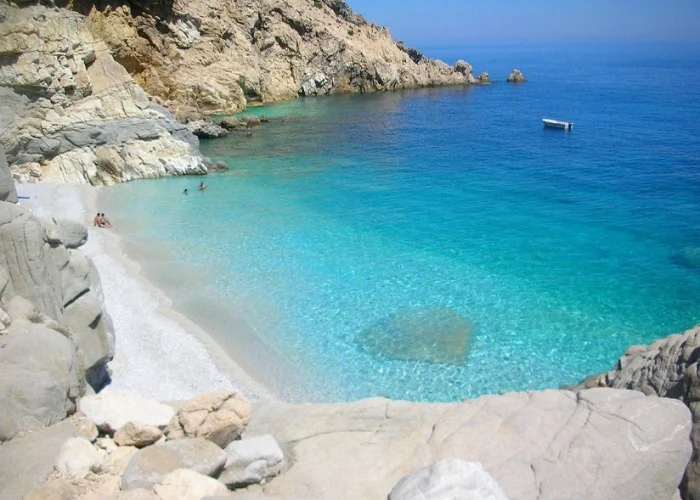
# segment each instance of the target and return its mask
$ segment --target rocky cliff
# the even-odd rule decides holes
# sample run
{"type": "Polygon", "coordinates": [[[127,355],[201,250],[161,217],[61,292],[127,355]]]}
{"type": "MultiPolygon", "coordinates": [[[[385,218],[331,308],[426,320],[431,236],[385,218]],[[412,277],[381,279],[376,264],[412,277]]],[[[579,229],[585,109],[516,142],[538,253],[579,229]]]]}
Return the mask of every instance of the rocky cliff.
{"type": "Polygon", "coordinates": [[[470,65],[462,62],[453,68],[442,62],[428,59],[418,51],[392,39],[388,29],[367,22],[340,0],[190,0],[102,1],[74,0],[66,5],[87,15],[89,28],[94,37],[107,43],[113,55],[148,93],[161,98],[174,108],[226,114],[244,110],[248,104],[258,104],[303,96],[349,92],[361,92],[476,82],[470,65]]]}
{"type": "Polygon", "coordinates": [[[138,178],[207,172],[199,154],[197,139],[165,109],[153,103],[122,66],[115,62],[105,44],[94,39],[80,14],[61,9],[33,6],[19,9],[0,0],[0,141],[0,148],[4,148],[15,179],[26,182],[44,181],[107,184],[138,178]]]}

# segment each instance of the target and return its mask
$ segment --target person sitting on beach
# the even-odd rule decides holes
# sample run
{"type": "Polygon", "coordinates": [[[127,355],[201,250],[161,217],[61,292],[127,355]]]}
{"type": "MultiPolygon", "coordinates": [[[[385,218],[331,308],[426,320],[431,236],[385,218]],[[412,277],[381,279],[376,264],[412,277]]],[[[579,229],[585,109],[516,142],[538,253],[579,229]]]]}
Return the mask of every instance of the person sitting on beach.
{"type": "Polygon", "coordinates": [[[107,228],[111,228],[113,227],[111,223],[108,218],[107,219],[104,213],[102,213],[101,216],[101,223],[100,227],[107,228]]]}
{"type": "Polygon", "coordinates": [[[208,187],[203,183],[205,182],[201,182],[198,189],[201,191],[203,191],[208,187]]]}
{"type": "Polygon", "coordinates": [[[97,213],[97,214],[94,219],[94,226],[101,227],[102,227],[102,223],[100,213],[97,213]]]}

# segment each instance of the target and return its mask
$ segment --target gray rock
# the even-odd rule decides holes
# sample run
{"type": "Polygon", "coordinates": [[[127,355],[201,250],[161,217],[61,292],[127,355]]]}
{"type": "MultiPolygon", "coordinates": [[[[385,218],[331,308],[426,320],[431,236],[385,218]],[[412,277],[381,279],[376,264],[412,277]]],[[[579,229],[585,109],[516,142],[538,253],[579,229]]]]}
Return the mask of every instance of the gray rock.
{"type": "Polygon", "coordinates": [[[467,62],[462,60],[458,60],[455,65],[454,70],[466,76],[470,75],[473,73],[473,69],[471,65],[467,62]]]}
{"type": "Polygon", "coordinates": [[[482,72],[477,78],[477,79],[476,83],[484,85],[486,84],[490,84],[491,83],[489,75],[487,72],[482,72]]]}
{"type": "Polygon", "coordinates": [[[76,478],[83,478],[95,468],[100,462],[103,459],[99,452],[87,439],[80,437],[75,437],[67,440],[63,445],[56,459],[55,466],[58,471],[76,478]]]}
{"type": "MultiPolygon", "coordinates": [[[[636,390],[648,395],[677,399],[683,402],[691,411],[693,422],[691,437],[694,453],[687,467],[680,489],[684,499],[700,499],[700,332],[700,325],[680,335],[672,335],[665,339],[658,340],[648,346],[631,346],[619,360],[615,369],[605,374],[598,375],[597,380],[605,382],[609,387],[636,390]]],[[[589,381],[591,376],[583,384],[589,381]]]]}
{"type": "Polygon", "coordinates": [[[41,220],[46,230],[46,234],[47,242],[53,245],[62,245],[70,249],[76,249],[86,243],[88,236],[88,232],[86,226],[76,221],[65,219],[45,218],[41,220]]]}
{"type": "Polygon", "coordinates": [[[224,470],[218,479],[231,489],[243,487],[253,484],[263,483],[278,475],[285,465],[283,453],[273,436],[265,435],[231,442],[225,449],[227,458],[224,470]]]}
{"type": "MultiPolygon", "coordinates": [[[[64,421],[55,425],[12,440],[0,446],[0,497],[4,500],[20,500],[31,490],[46,480],[50,472],[54,470],[54,462],[64,442],[72,436],[74,431],[72,424],[68,421],[64,421]]],[[[44,500],[47,496],[33,497],[37,500],[44,500]]]]}
{"type": "Polygon", "coordinates": [[[11,333],[0,338],[0,364],[2,375],[0,379],[0,441],[11,439],[20,431],[35,430],[57,423],[75,410],[75,402],[82,392],[78,377],[82,380],[83,372],[77,358],[73,344],[61,334],[40,324],[35,324],[16,332],[14,324],[11,333]]]}
{"type": "Polygon", "coordinates": [[[227,130],[237,130],[245,127],[245,123],[241,121],[235,117],[225,117],[217,124],[227,130]]]}
{"type": "Polygon", "coordinates": [[[94,421],[98,428],[111,434],[131,421],[138,422],[164,429],[175,414],[175,410],[170,406],[146,399],[134,394],[125,391],[115,390],[108,390],[95,395],[86,396],[80,399],[78,409],[94,421]]]}
{"type": "Polygon", "coordinates": [[[210,477],[217,477],[225,465],[226,455],[223,450],[211,442],[196,438],[187,438],[158,444],[142,449],[133,456],[123,475],[121,487],[125,490],[136,488],[148,488],[158,483],[168,474],[178,469],[190,469],[210,477]]]}
{"type": "Polygon", "coordinates": [[[489,396],[454,404],[424,404],[375,399],[343,404],[286,404],[272,401],[259,403],[243,436],[271,433],[294,462],[290,468],[256,492],[260,498],[282,496],[304,498],[332,498],[341,490],[345,498],[385,498],[400,479],[430,461],[451,458],[480,463],[511,500],[528,499],[594,498],[598,500],[655,499],[671,498],[677,489],[691,451],[688,435],[691,423],[687,408],[675,400],[644,396],[640,392],[599,388],[577,393],[556,390],[489,396]]]}
{"type": "Polygon", "coordinates": [[[18,295],[28,299],[43,313],[54,319],[60,319],[62,305],[61,278],[58,270],[49,256],[50,246],[45,240],[45,230],[41,222],[21,206],[0,202],[0,266],[6,270],[10,278],[3,294],[3,299],[8,300],[18,295]]]}
{"type": "Polygon", "coordinates": [[[196,121],[192,121],[187,124],[189,131],[196,136],[200,138],[220,138],[228,135],[229,131],[210,120],[198,120],[196,121]]]}
{"type": "Polygon", "coordinates": [[[18,199],[13,178],[12,177],[10,169],[6,159],[4,149],[0,146],[0,201],[12,203],[17,203],[18,199]]]}
{"type": "Polygon", "coordinates": [[[260,118],[254,115],[246,115],[241,118],[241,121],[245,124],[245,128],[254,128],[260,126],[262,122],[260,118]]]}
{"type": "Polygon", "coordinates": [[[527,81],[525,77],[519,69],[513,69],[513,70],[507,79],[507,82],[512,83],[522,83],[527,81]]]}
{"type": "Polygon", "coordinates": [[[483,468],[481,464],[454,459],[447,459],[417,470],[400,480],[388,496],[389,500],[442,500],[459,499],[482,500],[508,500],[499,486],[483,468]]]}

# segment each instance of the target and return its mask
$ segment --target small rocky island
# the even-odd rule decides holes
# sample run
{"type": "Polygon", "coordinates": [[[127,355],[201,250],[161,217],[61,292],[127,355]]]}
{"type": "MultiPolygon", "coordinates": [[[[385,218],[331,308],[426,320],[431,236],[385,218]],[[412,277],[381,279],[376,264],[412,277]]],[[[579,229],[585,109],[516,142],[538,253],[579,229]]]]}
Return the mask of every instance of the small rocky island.
{"type": "Polygon", "coordinates": [[[185,401],[157,401],[110,387],[110,366],[115,355],[115,329],[105,303],[99,267],[84,251],[97,230],[70,218],[37,216],[19,204],[14,181],[108,185],[140,178],[207,173],[212,166],[200,155],[196,134],[211,136],[259,126],[254,118],[222,121],[217,130],[201,114],[242,112],[247,105],[310,95],[442,85],[490,83],[487,72],[475,77],[471,65],[461,60],[452,68],[392,39],[385,28],[369,23],[339,0],[233,0],[222,5],[203,1],[71,2],[72,9],[21,4],[21,8],[0,0],[0,215],[0,481],[3,499],[76,498],[80,499],[321,498],[434,498],[446,492],[458,498],[479,493],[493,499],[593,498],[598,499],[698,499],[697,367],[700,328],[628,351],[612,371],[589,378],[578,387],[488,396],[458,403],[423,404],[379,398],[339,404],[292,404],[273,399],[249,401],[240,390],[212,390],[185,401]]]}

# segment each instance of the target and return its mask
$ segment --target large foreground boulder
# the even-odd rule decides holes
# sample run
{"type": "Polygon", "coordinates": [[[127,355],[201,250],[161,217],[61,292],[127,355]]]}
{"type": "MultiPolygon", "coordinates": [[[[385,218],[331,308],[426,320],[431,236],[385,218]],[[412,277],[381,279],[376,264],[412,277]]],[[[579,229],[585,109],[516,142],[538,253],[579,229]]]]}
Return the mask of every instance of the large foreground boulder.
{"type": "Polygon", "coordinates": [[[18,329],[17,325],[12,325],[9,335],[0,336],[0,421],[0,442],[11,439],[21,431],[36,430],[59,422],[75,411],[76,400],[81,394],[80,378],[83,373],[75,348],[71,341],[62,334],[41,324],[33,324],[27,328],[18,329]]]}
{"type": "Polygon", "coordinates": [[[686,470],[681,487],[683,498],[687,500],[700,500],[700,325],[682,334],[671,335],[667,338],[659,340],[647,346],[632,346],[624,354],[612,371],[591,377],[584,382],[583,386],[595,384],[640,391],[646,395],[678,399],[686,405],[692,414],[693,426],[691,437],[694,452],[686,470]]]}
{"type": "Polygon", "coordinates": [[[689,412],[683,404],[673,400],[646,396],[638,392],[603,388],[586,390],[578,393],[557,390],[489,396],[457,404],[422,404],[376,399],[337,405],[296,405],[265,401],[256,409],[244,436],[272,433],[292,460],[289,469],[261,488],[252,486],[247,489],[262,498],[280,496],[303,498],[385,498],[402,477],[425,465],[451,458],[480,463],[511,500],[578,498],[612,499],[671,499],[676,492],[691,452],[689,437],[691,425],[689,412]]]}

